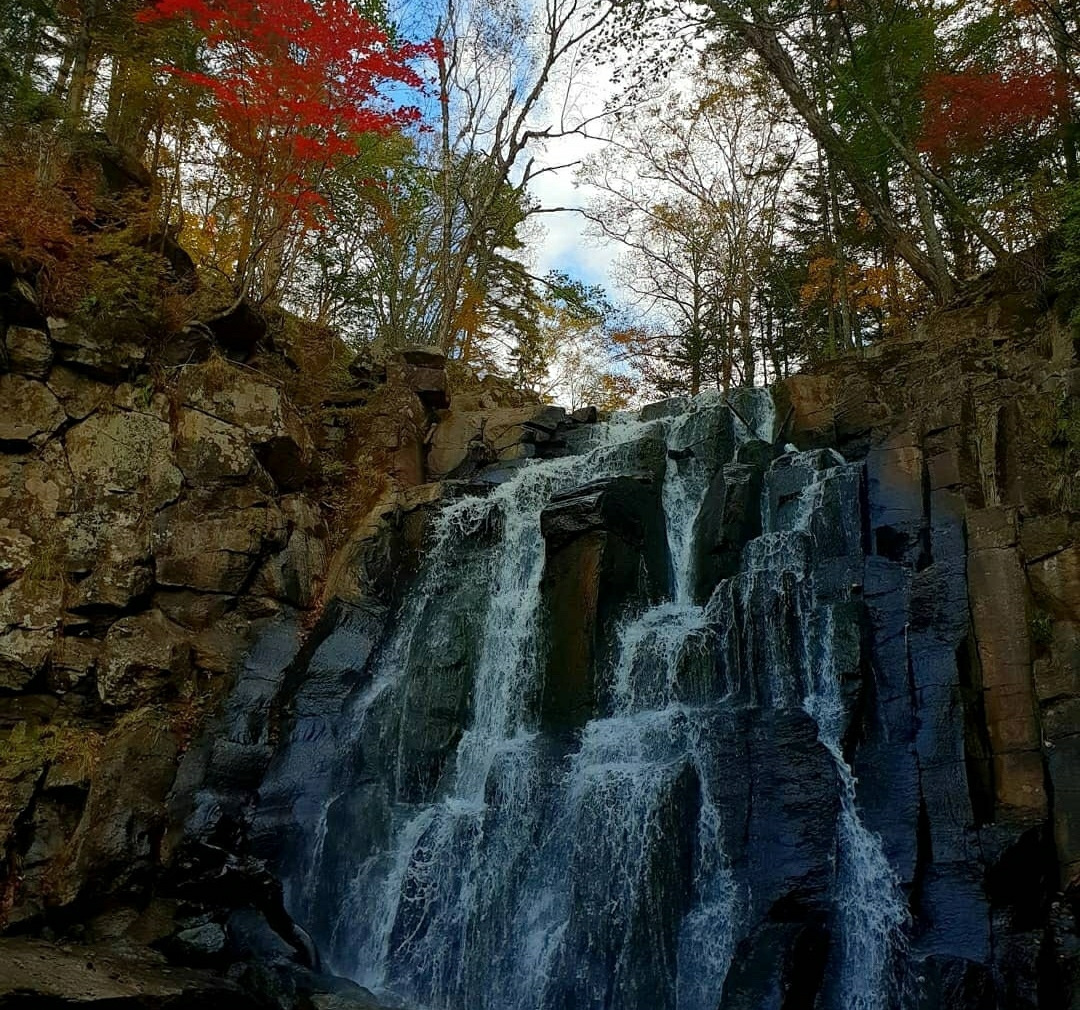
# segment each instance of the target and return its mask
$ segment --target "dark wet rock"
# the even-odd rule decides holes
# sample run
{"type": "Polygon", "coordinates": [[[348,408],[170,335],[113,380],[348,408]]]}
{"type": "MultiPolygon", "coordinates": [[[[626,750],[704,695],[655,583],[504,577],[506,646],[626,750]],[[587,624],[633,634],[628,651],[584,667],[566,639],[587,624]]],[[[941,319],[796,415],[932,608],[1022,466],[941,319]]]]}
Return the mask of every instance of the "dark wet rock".
{"type": "Polygon", "coordinates": [[[572,411],[570,415],[573,420],[581,424],[592,424],[596,422],[598,418],[598,412],[596,406],[585,406],[572,411]]]}
{"type": "Polygon", "coordinates": [[[630,601],[656,598],[667,580],[662,537],[657,535],[663,529],[657,487],[650,481],[627,478],[597,481],[554,497],[539,517],[548,552],[542,584],[550,637],[541,705],[543,722],[551,726],[579,725],[595,713],[597,678],[611,654],[613,630],[620,614],[630,601]]]}
{"type": "Polygon", "coordinates": [[[673,416],[682,413],[686,408],[688,402],[686,398],[680,397],[674,397],[647,405],[640,411],[640,418],[644,421],[651,421],[673,416]]]}
{"type": "Polygon", "coordinates": [[[640,823],[639,797],[626,795],[623,807],[603,794],[627,787],[617,781],[597,782],[597,794],[582,806],[581,822],[575,825],[575,842],[569,870],[575,883],[571,893],[568,936],[562,948],[565,959],[545,996],[545,1005],[565,1009],[594,1004],[609,987],[616,995],[617,1005],[638,1010],[675,1006],[673,998],[679,923],[688,908],[693,876],[693,831],[700,805],[700,784],[693,767],[686,765],[672,770],[659,787],[645,814],[646,823],[640,823]],[[645,839],[637,869],[640,886],[628,886],[625,876],[607,871],[620,856],[620,849],[611,843],[620,836],[607,821],[611,816],[631,819],[630,829],[640,831],[645,839]]]}
{"type": "Polygon", "coordinates": [[[794,1006],[812,1007],[822,990],[824,972],[829,951],[830,937],[826,922],[819,915],[803,920],[783,918],[778,921],[763,923],[741,942],[735,954],[732,970],[725,981],[719,1010],[786,1010],[794,1006]],[[797,1003],[792,1002],[792,993],[797,998],[797,1003]]]}
{"type": "Polygon", "coordinates": [[[696,565],[697,597],[705,600],[721,579],[734,575],[738,568],[743,546],[761,532],[760,499],[765,465],[730,463],[723,466],[713,478],[697,520],[696,534],[699,552],[696,565]]]}

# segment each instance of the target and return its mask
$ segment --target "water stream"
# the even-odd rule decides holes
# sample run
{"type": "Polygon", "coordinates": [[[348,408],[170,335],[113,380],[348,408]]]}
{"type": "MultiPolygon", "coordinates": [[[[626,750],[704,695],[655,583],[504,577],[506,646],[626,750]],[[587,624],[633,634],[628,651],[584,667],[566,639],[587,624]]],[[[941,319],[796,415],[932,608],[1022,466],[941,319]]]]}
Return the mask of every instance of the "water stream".
{"type": "Polygon", "coordinates": [[[349,707],[355,783],[327,798],[309,861],[290,876],[287,900],[298,921],[310,923],[333,968],[376,991],[433,1010],[663,1010],[716,1010],[732,987],[733,959],[763,942],[759,925],[795,898],[772,899],[769,891],[786,888],[828,927],[829,1010],[867,1010],[898,1005],[893,985],[906,917],[904,899],[877,837],[860,821],[857,784],[843,753],[859,663],[852,659],[852,589],[862,557],[857,466],[833,454],[770,451],[776,424],[768,392],[748,391],[731,404],[709,396],[598,425],[576,455],[526,465],[488,494],[448,502],[433,524],[426,560],[368,683],[349,707]],[[658,482],[667,563],[666,592],[630,598],[613,630],[589,719],[580,727],[549,727],[542,716],[550,630],[545,613],[545,543],[540,516],[554,497],[599,480],[628,475],[658,482]],[[758,776],[773,774],[746,741],[767,740],[771,721],[797,729],[812,719],[803,748],[823,747],[817,780],[833,799],[832,814],[797,811],[813,828],[807,872],[777,868],[775,882],[754,874],[758,776]],[[720,474],[746,475],[755,444],[776,458],[758,475],[760,526],[742,547],[737,572],[704,589],[699,566],[712,520],[703,510],[720,474]],[[363,840],[331,836],[329,812],[342,803],[358,803],[374,829],[363,840]],[[330,913],[311,907],[329,873],[341,904],[330,913]]]}

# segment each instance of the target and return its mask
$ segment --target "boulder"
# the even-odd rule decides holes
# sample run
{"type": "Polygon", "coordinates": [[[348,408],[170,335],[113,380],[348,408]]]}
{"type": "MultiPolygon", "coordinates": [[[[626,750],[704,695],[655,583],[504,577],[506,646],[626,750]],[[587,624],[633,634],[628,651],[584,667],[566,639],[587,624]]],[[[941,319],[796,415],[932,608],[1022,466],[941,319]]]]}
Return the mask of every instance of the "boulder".
{"type": "Polygon", "coordinates": [[[100,407],[110,402],[113,394],[113,387],[109,383],[103,382],[63,365],[57,365],[49,372],[48,387],[60,401],[69,418],[79,421],[83,420],[100,407]]]}
{"type": "Polygon", "coordinates": [[[12,527],[7,519],[1,519],[0,524],[0,588],[17,579],[24,572],[34,556],[35,542],[31,537],[12,527]]]}
{"type": "Polygon", "coordinates": [[[161,610],[170,620],[191,631],[201,631],[213,625],[226,614],[229,609],[235,605],[235,598],[228,595],[195,591],[184,589],[174,590],[162,589],[154,594],[154,606],[161,610]]]}
{"type": "MultiPolygon", "coordinates": [[[[63,523],[74,507],[75,487],[61,440],[52,440],[32,455],[7,454],[0,452],[0,515],[5,526],[28,536],[38,545],[47,545],[49,554],[58,554],[64,534],[63,523]]],[[[37,558],[39,546],[32,549],[37,558]]]]}
{"type": "Polygon", "coordinates": [[[72,518],[67,539],[69,551],[65,561],[65,570],[80,577],[68,595],[68,608],[73,611],[102,609],[124,610],[150,590],[153,580],[149,519],[138,510],[123,509],[124,502],[113,499],[99,507],[85,510],[72,518]]]}
{"type": "Polygon", "coordinates": [[[1021,516],[1020,547],[1026,563],[1030,563],[1060,552],[1068,546],[1073,538],[1068,517],[1062,514],[1047,516],[1021,516]]]}
{"type": "Polygon", "coordinates": [[[193,663],[199,669],[214,674],[226,675],[237,669],[250,636],[251,623],[244,614],[235,612],[227,614],[191,638],[193,663]]]}
{"type": "Polygon", "coordinates": [[[554,496],[541,514],[541,530],[550,551],[554,551],[586,533],[603,530],[615,533],[630,543],[644,545],[648,536],[656,532],[656,488],[650,481],[626,477],[600,479],[554,496]]]}
{"type": "Polygon", "coordinates": [[[281,508],[289,527],[288,539],[283,550],[267,559],[255,580],[254,587],[256,591],[302,608],[310,607],[316,600],[327,565],[325,542],[327,531],[321,516],[311,504],[298,496],[291,496],[281,501],[281,508]]]}
{"type": "Polygon", "coordinates": [[[394,356],[409,365],[433,369],[445,369],[446,363],[446,355],[438,347],[426,345],[407,345],[394,352],[394,356]]]}
{"type": "Polygon", "coordinates": [[[65,423],[67,416],[60,403],[47,386],[35,380],[12,374],[0,375],[0,443],[26,444],[36,446],[47,440],[65,423]]]}
{"type": "Polygon", "coordinates": [[[427,460],[427,472],[431,480],[468,477],[484,466],[498,462],[504,463],[524,458],[548,458],[565,453],[565,443],[560,436],[575,425],[562,408],[538,405],[468,411],[451,408],[433,430],[427,460]]]}
{"type": "Polygon", "coordinates": [[[152,414],[135,411],[117,411],[92,415],[69,430],[65,439],[68,457],[81,502],[103,501],[136,495],[146,508],[153,509],[175,500],[180,492],[183,476],[172,460],[172,434],[168,424],[152,414]]]}
{"type": "Polygon", "coordinates": [[[46,332],[39,329],[21,326],[9,326],[5,335],[5,340],[9,369],[13,372],[40,379],[47,375],[54,356],[52,345],[46,332]]]}
{"type": "Polygon", "coordinates": [[[598,409],[594,406],[586,406],[575,409],[571,413],[571,418],[576,422],[582,424],[591,424],[596,423],[598,416],[598,409]]]}
{"type": "Polygon", "coordinates": [[[653,421],[678,416],[686,411],[689,401],[686,397],[671,397],[647,405],[641,409],[638,415],[641,421],[653,421]]]}
{"type": "Polygon", "coordinates": [[[15,627],[0,633],[0,688],[10,691],[25,689],[43,669],[51,651],[56,633],[50,629],[28,629],[15,627]]]}
{"type": "Polygon", "coordinates": [[[429,410],[443,409],[450,405],[445,368],[446,357],[438,348],[415,345],[405,347],[393,352],[387,364],[387,379],[391,384],[403,387],[413,392],[429,410]]]}
{"type": "Polygon", "coordinates": [[[188,499],[160,511],[154,521],[151,541],[155,559],[156,581],[161,586],[215,593],[235,594],[244,586],[263,552],[280,548],[285,542],[286,527],[282,513],[271,500],[256,495],[246,494],[232,500],[204,502],[188,499]]]}
{"type": "Polygon", "coordinates": [[[139,903],[153,877],[167,821],[165,801],[176,774],[179,742],[163,711],[151,705],[124,713],[99,745],[93,760],[86,806],[68,846],[53,866],[53,903],[62,907],[75,901],[104,902],[110,895],[125,894],[139,903]]]}
{"type": "Polygon", "coordinates": [[[487,459],[487,447],[483,437],[483,415],[478,412],[468,412],[451,409],[434,429],[427,458],[427,472],[430,480],[437,481],[457,471],[468,460],[480,465],[495,461],[494,453],[487,459]]]}
{"type": "Polygon", "coordinates": [[[105,320],[97,321],[92,325],[76,319],[49,318],[48,323],[50,336],[55,347],[57,359],[77,370],[107,381],[116,381],[131,375],[146,359],[147,345],[145,340],[121,333],[107,332],[105,320]]]}
{"type": "Polygon", "coordinates": [[[714,475],[697,518],[695,536],[698,552],[695,570],[697,599],[707,599],[718,582],[733,575],[738,568],[743,546],[761,532],[760,498],[765,463],[763,459],[756,464],[727,463],[714,475]]]}
{"type": "Polygon", "coordinates": [[[282,490],[296,490],[315,474],[317,463],[313,443],[300,417],[280,389],[220,360],[212,360],[203,365],[185,370],[179,388],[186,406],[219,423],[217,427],[190,419],[193,431],[200,425],[207,439],[219,446],[209,454],[219,453],[223,456],[222,467],[241,467],[239,445],[244,443],[282,490]],[[240,430],[240,435],[230,435],[221,423],[240,430]]]}
{"type": "Polygon", "coordinates": [[[151,610],[136,616],[122,618],[111,626],[105,638],[97,665],[97,685],[100,699],[112,708],[125,708],[164,700],[177,693],[183,685],[191,670],[191,640],[182,628],[172,623],[159,610],[151,610]]]}
{"type": "Polygon", "coordinates": [[[63,605],[64,588],[59,570],[31,570],[0,591],[0,685],[10,690],[24,689],[44,668],[60,625],[63,605]]]}
{"type": "Polygon", "coordinates": [[[170,944],[176,955],[188,964],[203,964],[218,961],[227,948],[228,938],[223,926],[216,922],[210,921],[178,931],[172,938],[170,944]]]}
{"type": "Polygon", "coordinates": [[[51,656],[49,674],[49,684],[52,689],[61,693],[71,690],[85,683],[87,677],[94,671],[103,643],[97,639],[66,636],[57,639],[51,656]]]}
{"type": "Polygon", "coordinates": [[[182,407],[178,412],[176,424],[176,461],[188,482],[194,484],[211,484],[217,481],[240,482],[248,478],[257,463],[245,430],[200,411],[182,407]]]}

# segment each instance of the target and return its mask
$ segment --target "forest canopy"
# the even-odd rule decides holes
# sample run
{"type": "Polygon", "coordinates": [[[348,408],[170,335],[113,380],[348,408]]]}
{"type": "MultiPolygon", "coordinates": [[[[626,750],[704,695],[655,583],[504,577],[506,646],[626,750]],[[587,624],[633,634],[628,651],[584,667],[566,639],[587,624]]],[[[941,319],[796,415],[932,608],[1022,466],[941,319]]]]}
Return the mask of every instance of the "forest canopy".
{"type": "Polygon", "coordinates": [[[202,288],[259,306],[278,306],[340,332],[357,347],[432,343],[473,370],[500,372],[544,395],[617,406],[636,395],[685,393],[775,380],[804,362],[852,352],[911,329],[927,312],[964,294],[988,272],[1055,237],[1058,259],[1043,282],[1074,302],[1080,289],[1080,229],[1076,113],[1080,11],[1058,0],[696,0],[540,0],[517,3],[447,0],[389,6],[382,0],[0,0],[0,255],[34,274],[57,312],[152,297],[115,273],[163,278],[165,246],[175,244],[193,256],[202,288]],[[136,226],[132,214],[103,214],[79,167],[79,151],[101,142],[146,171],[151,198],[136,226]],[[596,277],[536,270],[546,215],[576,221],[582,241],[617,251],[603,291],[596,277]],[[572,206],[544,203],[545,176],[576,179],[572,206]]]}

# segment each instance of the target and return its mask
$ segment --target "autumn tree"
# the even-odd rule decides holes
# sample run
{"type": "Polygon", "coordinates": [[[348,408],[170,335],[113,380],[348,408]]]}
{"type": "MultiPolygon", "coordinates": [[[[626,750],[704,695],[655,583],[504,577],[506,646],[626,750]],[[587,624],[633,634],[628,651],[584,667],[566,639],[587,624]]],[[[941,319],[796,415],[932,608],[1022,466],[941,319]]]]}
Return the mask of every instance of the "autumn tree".
{"type": "Polygon", "coordinates": [[[165,67],[166,71],[207,95],[214,114],[209,125],[221,159],[218,172],[234,184],[219,195],[206,227],[236,234],[227,261],[218,261],[239,294],[269,299],[279,292],[283,276],[305,235],[318,226],[327,202],[327,180],[346,160],[357,155],[364,136],[389,134],[419,119],[417,107],[393,105],[384,95],[388,85],[421,90],[424,82],[414,64],[435,54],[434,44],[393,43],[386,31],[345,0],[252,0],[228,4],[215,0],[162,0],[139,17],[143,23],[181,19],[191,22],[205,41],[204,68],[165,67]]]}
{"type": "Polygon", "coordinates": [[[754,315],[756,293],[770,258],[780,216],[780,198],[787,175],[798,155],[799,137],[782,122],[767,88],[752,80],[697,74],[689,89],[670,88],[657,92],[633,111],[621,114],[607,147],[589,161],[580,178],[596,194],[585,211],[596,236],[619,243],[626,251],[619,265],[619,278],[644,320],[624,346],[627,355],[637,360],[659,393],[696,392],[712,384],[719,388],[755,381],[761,357],[754,315]]]}
{"type": "Polygon", "coordinates": [[[537,325],[532,332],[532,339],[519,345],[513,359],[515,382],[545,399],[564,403],[572,409],[591,405],[605,411],[625,408],[638,391],[627,368],[619,363],[623,319],[599,286],[585,284],[561,271],[554,271],[542,279],[537,325]]]}
{"type": "MultiPolygon", "coordinates": [[[[476,307],[487,301],[494,284],[503,286],[502,303],[529,297],[521,286],[513,293],[504,284],[513,279],[514,248],[506,243],[528,219],[555,209],[538,205],[529,196],[530,183],[561,166],[543,161],[545,145],[560,138],[587,133],[594,119],[577,111],[574,73],[584,43],[598,33],[612,16],[610,0],[548,0],[531,7],[515,1],[495,5],[481,0],[449,0],[438,19],[436,35],[441,43],[437,74],[441,98],[437,130],[428,148],[428,162],[437,178],[439,224],[436,269],[439,293],[434,341],[451,353],[470,355],[478,346],[469,333],[476,307]]],[[[517,273],[517,281],[526,282],[527,273],[517,273]]]]}

